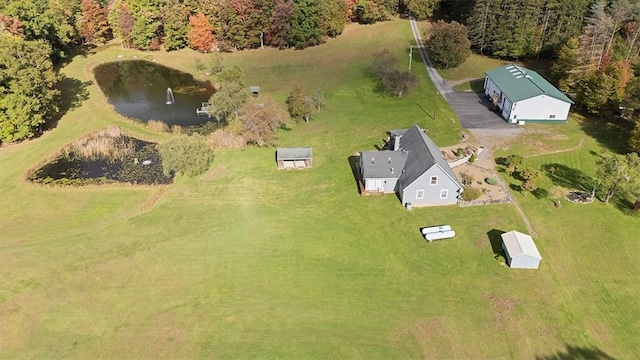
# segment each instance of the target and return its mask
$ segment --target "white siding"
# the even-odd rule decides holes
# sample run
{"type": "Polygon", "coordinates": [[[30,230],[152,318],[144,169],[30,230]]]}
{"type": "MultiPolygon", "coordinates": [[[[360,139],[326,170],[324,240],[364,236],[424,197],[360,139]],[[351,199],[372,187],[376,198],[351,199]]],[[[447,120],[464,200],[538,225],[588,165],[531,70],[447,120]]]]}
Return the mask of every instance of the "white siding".
{"type": "Polygon", "coordinates": [[[394,178],[369,178],[364,179],[365,191],[377,192],[391,193],[395,192],[398,179],[394,178]]]}
{"type": "Polygon", "coordinates": [[[516,122],[520,120],[538,120],[561,121],[566,121],[570,110],[571,104],[546,95],[541,95],[536,97],[520,101],[515,104],[514,105],[509,118],[509,122],[516,122]]]}
{"type": "Polygon", "coordinates": [[[485,78],[485,94],[489,97],[491,97],[494,93],[499,96],[501,95],[501,91],[498,87],[490,78],[486,77],[485,78]]]}

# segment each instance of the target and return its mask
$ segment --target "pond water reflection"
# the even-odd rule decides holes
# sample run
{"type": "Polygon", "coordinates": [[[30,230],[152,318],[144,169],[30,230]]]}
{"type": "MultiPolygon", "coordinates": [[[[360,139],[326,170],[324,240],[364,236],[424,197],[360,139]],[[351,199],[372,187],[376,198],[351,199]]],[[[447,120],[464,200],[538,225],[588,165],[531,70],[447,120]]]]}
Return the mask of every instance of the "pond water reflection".
{"type": "Polygon", "coordinates": [[[215,91],[209,82],[196,81],[192,75],[175,70],[155,63],[142,60],[112,62],[99,65],[94,70],[96,81],[105,95],[118,113],[145,123],[150,120],[159,120],[169,125],[177,125],[186,126],[203,124],[211,120],[209,117],[196,115],[196,109],[200,107],[202,102],[206,102],[215,91]],[[172,101],[167,101],[170,92],[172,101]]]}

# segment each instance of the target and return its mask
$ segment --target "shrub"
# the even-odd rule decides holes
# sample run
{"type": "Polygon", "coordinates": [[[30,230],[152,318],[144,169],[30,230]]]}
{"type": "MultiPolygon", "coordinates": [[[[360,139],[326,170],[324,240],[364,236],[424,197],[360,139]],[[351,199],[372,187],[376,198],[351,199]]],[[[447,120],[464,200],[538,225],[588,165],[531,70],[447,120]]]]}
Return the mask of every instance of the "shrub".
{"type": "Polygon", "coordinates": [[[246,139],[241,135],[235,134],[224,129],[218,129],[207,136],[207,142],[212,148],[217,149],[243,149],[246,145],[246,139]]]}
{"type": "Polygon", "coordinates": [[[208,146],[204,137],[199,135],[181,135],[170,139],[164,143],[159,145],[158,149],[162,159],[163,171],[166,176],[176,173],[182,173],[188,176],[196,176],[205,172],[209,167],[214,157],[213,150],[208,146]]]}
{"type": "Polygon", "coordinates": [[[147,128],[152,131],[157,132],[169,132],[169,126],[165,123],[160,121],[154,120],[149,120],[146,125],[147,128]]]}
{"type": "Polygon", "coordinates": [[[464,186],[468,186],[472,184],[474,180],[473,176],[471,175],[467,172],[462,172],[461,175],[462,185],[464,186]]]}
{"type": "Polygon", "coordinates": [[[478,199],[483,193],[481,189],[480,188],[467,186],[468,187],[464,187],[464,191],[462,192],[461,196],[464,201],[472,201],[478,199]]]}
{"type": "Polygon", "coordinates": [[[458,157],[462,156],[462,150],[461,148],[457,148],[455,152],[455,156],[458,157]]]}
{"type": "Polygon", "coordinates": [[[474,154],[472,154],[469,159],[468,161],[471,163],[475,162],[476,160],[476,155],[474,154]]]}
{"type": "Polygon", "coordinates": [[[490,185],[498,185],[499,183],[499,182],[496,178],[490,177],[485,179],[485,182],[490,185]]]}

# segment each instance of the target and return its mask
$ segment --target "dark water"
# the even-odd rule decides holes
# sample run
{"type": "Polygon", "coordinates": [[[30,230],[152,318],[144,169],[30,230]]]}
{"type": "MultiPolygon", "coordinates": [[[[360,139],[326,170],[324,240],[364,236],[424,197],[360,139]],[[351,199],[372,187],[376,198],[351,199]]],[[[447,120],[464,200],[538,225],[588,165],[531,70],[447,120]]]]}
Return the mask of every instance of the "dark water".
{"type": "Polygon", "coordinates": [[[170,184],[173,180],[173,176],[167,176],[163,175],[162,160],[154,144],[135,139],[135,152],[120,160],[98,159],[86,159],[73,153],[59,157],[35,171],[29,178],[33,182],[45,184],[75,185],[102,184],[116,182],[121,182],[135,184],[170,184]]]}
{"type": "Polygon", "coordinates": [[[206,102],[214,92],[213,88],[209,82],[196,81],[191,75],[151,62],[140,60],[114,62],[100,65],[95,68],[94,73],[98,84],[118,113],[145,122],[152,120],[162,121],[168,125],[200,125],[212,120],[206,116],[202,117],[196,114],[196,109],[200,107],[202,102],[206,102]],[[174,104],[167,105],[167,90],[170,86],[175,100],[174,104]]]}

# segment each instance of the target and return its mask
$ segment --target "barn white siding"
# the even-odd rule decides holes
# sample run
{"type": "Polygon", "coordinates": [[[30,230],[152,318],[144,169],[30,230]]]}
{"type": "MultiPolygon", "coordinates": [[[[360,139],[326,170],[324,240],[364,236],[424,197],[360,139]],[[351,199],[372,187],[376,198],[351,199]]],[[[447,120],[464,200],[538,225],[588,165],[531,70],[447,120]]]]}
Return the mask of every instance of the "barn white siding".
{"type": "Polygon", "coordinates": [[[520,101],[512,105],[512,110],[509,117],[504,117],[511,123],[515,123],[518,121],[525,121],[529,120],[538,121],[542,120],[553,121],[565,121],[567,120],[571,104],[557,99],[547,95],[541,95],[536,97],[520,101]]]}
{"type": "Polygon", "coordinates": [[[485,77],[485,84],[484,89],[485,87],[485,93],[489,98],[493,96],[494,94],[498,96],[501,96],[501,92],[502,93],[500,89],[489,77],[485,77]]]}

